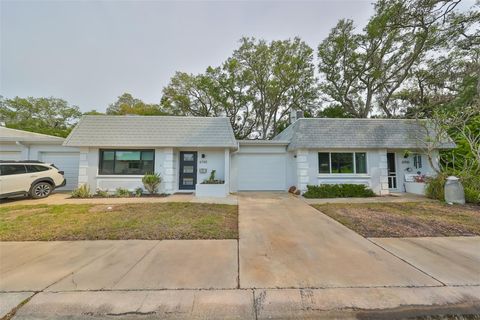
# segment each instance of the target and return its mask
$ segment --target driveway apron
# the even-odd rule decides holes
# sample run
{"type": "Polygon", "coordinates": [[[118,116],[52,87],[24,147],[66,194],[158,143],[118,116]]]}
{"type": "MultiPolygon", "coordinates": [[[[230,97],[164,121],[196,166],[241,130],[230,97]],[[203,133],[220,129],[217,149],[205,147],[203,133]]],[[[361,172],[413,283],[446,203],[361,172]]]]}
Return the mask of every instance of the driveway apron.
{"type": "Polygon", "coordinates": [[[377,287],[400,286],[438,286],[442,284],[431,277],[313,208],[294,196],[283,193],[240,193],[239,198],[239,256],[240,288],[317,288],[340,287],[377,287]]]}

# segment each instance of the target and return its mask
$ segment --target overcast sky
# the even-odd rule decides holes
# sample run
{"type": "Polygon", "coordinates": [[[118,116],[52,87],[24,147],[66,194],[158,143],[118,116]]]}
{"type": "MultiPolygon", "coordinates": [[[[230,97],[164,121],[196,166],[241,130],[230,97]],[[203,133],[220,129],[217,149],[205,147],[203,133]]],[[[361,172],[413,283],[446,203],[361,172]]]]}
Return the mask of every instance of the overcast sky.
{"type": "Polygon", "coordinates": [[[161,91],[175,71],[194,73],[202,72],[209,65],[217,66],[228,57],[237,46],[241,36],[253,36],[269,40],[290,38],[298,35],[315,49],[340,18],[351,18],[362,28],[372,13],[371,1],[365,0],[290,2],[264,1],[224,2],[100,1],[0,1],[0,51],[0,94],[6,97],[25,96],[41,97],[50,96],[62,98],[86,111],[93,109],[102,111],[123,92],[129,92],[146,102],[158,103],[161,97],[161,91]]]}

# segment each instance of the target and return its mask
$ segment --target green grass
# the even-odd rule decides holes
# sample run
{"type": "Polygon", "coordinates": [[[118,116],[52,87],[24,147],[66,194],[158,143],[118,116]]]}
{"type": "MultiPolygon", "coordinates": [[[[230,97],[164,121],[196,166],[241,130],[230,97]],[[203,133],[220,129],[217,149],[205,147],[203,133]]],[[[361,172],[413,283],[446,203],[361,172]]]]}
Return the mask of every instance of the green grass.
{"type": "Polygon", "coordinates": [[[0,241],[21,241],[40,240],[44,241],[59,240],[87,240],[152,239],[238,239],[238,206],[214,204],[190,203],[171,203],[154,203],[107,205],[50,205],[14,206],[0,208],[0,241]],[[108,210],[109,205],[112,209],[108,210]]]}
{"type": "Polygon", "coordinates": [[[410,202],[408,203],[374,203],[336,204],[323,204],[313,205],[315,208],[365,237],[417,237],[440,236],[465,236],[480,235],[480,207],[474,206],[449,205],[436,202],[410,202]]]}

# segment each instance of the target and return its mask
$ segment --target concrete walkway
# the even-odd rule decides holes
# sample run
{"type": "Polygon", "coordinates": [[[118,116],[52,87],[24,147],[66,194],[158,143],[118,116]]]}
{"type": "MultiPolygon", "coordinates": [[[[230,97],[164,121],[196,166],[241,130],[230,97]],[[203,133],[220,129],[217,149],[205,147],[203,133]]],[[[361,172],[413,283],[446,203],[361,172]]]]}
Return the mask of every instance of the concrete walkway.
{"type": "Polygon", "coordinates": [[[116,241],[26,242],[0,242],[0,318],[25,299],[31,299],[16,312],[15,319],[145,319],[153,318],[172,319],[287,319],[310,318],[320,319],[339,318],[346,319],[367,318],[390,319],[425,314],[480,314],[480,237],[393,239],[365,239],[291,195],[267,193],[244,193],[238,195],[240,240],[116,241]]]}
{"type": "Polygon", "coordinates": [[[50,205],[73,204],[120,204],[143,203],[154,203],[177,202],[186,202],[205,203],[224,204],[237,205],[237,199],[235,195],[230,195],[226,198],[206,197],[199,198],[194,196],[193,194],[175,194],[164,197],[143,197],[117,198],[113,197],[107,198],[71,198],[70,193],[64,192],[55,192],[46,198],[40,199],[34,199],[23,197],[0,199],[0,205],[3,206],[26,205],[36,205],[43,204],[50,205]]]}

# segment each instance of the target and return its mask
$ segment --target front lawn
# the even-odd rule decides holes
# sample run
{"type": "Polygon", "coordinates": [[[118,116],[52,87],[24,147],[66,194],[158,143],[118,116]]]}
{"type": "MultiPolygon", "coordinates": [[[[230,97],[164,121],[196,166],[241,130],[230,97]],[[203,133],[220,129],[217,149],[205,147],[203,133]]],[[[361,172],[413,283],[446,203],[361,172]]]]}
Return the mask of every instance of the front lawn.
{"type": "Polygon", "coordinates": [[[434,202],[409,202],[407,203],[386,203],[324,204],[312,205],[317,209],[351,229],[365,237],[418,237],[441,236],[465,236],[480,235],[480,207],[454,205],[450,205],[434,202]]]}
{"type": "Polygon", "coordinates": [[[229,205],[193,203],[172,203],[151,203],[108,205],[50,205],[16,206],[0,208],[0,241],[56,240],[147,239],[153,240],[166,239],[238,239],[238,213],[237,206],[229,205]]]}

